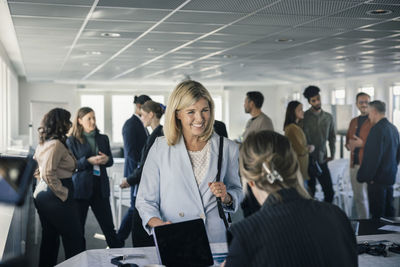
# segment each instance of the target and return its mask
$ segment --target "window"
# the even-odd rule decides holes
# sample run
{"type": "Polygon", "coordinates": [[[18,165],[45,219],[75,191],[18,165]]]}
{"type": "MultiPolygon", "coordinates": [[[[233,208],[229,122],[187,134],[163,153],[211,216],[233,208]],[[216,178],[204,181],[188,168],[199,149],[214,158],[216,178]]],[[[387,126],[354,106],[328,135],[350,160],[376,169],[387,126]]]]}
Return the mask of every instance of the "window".
{"type": "Polygon", "coordinates": [[[294,92],[292,95],[292,100],[295,100],[300,101],[301,97],[301,96],[300,92],[294,92]]]}
{"type": "Polygon", "coordinates": [[[344,105],[345,103],[345,89],[337,89],[332,91],[332,105],[344,105]]]}
{"type": "Polygon", "coordinates": [[[133,115],[134,111],[133,97],[130,95],[113,95],[112,98],[112,141],[115,143],[122,143],[123,141],[122,132],[122,128],[125,121],[133,115]]]}
{"type": "Polygon", "coordinates": [[[96,122],[98,129],[102,132],[104,132],[104,96],[102,95],[81,95],[81,107],[89,107],[93,109],[95,113],[96,118],[96,122]]]}
{"type": "Polygon", "coordinates": [[[400,86],[394,86],[393,89],[393,124],[398,128],[396,129],[400,130],[400,86]]]}
{"type": "Polygon", "coordinates": [[[371,100],[371,102],[374,98],[374,87],[369,86],[367,87],[363,87],[358,89],[358,92],[362,92],[366,93],[370,96],[371,100]]]}
{"type": "Polygon", "coordinates": [[[212,98],[214,102],[215,108],[215,113],[214,115],[216,120],[222,121],[222,96],[218,95],[213,95],[212,98]]]}

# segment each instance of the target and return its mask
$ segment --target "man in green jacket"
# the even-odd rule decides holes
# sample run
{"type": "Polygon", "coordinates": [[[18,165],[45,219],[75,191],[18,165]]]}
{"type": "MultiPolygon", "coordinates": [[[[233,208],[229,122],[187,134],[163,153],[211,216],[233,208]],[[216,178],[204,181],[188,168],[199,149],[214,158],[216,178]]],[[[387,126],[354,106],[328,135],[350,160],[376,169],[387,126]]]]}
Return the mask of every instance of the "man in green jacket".
{"type": "Polygon", "coordinates": [[[307,99],[311,107],[304,113],[303,128],[304,133],[305,133],[308,145],[314,145],[315,149],[310,155],[310,163],[317,162],[320,167],[320,171],[317,176],[316,172],[309,173],[310,179],[308,182],[308,190],[313,197],[315,193],[316,179],[318,179],[324,193],[324,201],[331,203],[333,200],[334,194],[330,172],[328,168],[327,162],[333,159],[335,154],[335,147],[336,135],[333,118],[331,114],[322,110],[321,107],[320,88],[311,85],[306,88],[303,94],[307,99]],[[326,144],[328,140],[329,144],[330,152],[330,156],[328,158],[326,144]]]}

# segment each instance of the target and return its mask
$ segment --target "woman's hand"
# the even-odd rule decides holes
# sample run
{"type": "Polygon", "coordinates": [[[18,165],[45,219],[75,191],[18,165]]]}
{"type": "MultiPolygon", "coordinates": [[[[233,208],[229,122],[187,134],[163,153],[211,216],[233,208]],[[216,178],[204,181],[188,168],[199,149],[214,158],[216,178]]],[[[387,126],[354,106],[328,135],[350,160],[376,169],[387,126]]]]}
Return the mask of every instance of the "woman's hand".
{"type": "Polygon", "coordinates": [[[120,186],[120,188],[126,188],[130,187],[130,184],[128,183],[126,178],[124,178],[121,183],[120,186]]]}
{"type": "Polygon", "coordinates": [[[98,156],[92,156],[88,158],[87,157],[88,162],[92,165],[99,165],[99,160],[98,156]]]}
{"type": "Polygon", "coordinates": [[[152,228],[163,225],[170,224],[172,223],[169,221],[165,222],[160,219],[161,218],[156,217],[152,217],[147,224],[149,226],[152,228]]]}
{"type": "Polygon", "coordinates": [[[108,162],[109,158],[108,156],[100,151],[99,150],[99,155],[97,156],[99,159],[99,164],[102,165],[106,164],[108,162]]]}
{"type": "Polygon", "coordinates": [[[211,191],[216,197],[220,197],[222,201],[224,204],[228,204],[232,202],[232,197],[227,193],[225,184],[222,182],[212,182],[214,183],[209,182],[208,185],[211,191]]]}

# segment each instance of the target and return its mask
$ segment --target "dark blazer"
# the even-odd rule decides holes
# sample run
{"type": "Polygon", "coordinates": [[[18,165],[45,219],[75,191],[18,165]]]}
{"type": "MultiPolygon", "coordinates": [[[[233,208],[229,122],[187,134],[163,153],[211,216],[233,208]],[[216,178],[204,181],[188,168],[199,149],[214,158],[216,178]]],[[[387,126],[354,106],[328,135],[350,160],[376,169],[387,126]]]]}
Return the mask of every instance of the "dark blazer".
{"type": "Polygon", "coordinates": [[[228,135],[225,124],[221,121],[215,120],[214,123],[214,130],[218,135],[228,138],[228,135]]]}
{"type": "Polygon", "coordinates": [[[376,183],[384,185],[393,185],[395,182],[397,170],[400,158],[400,154],[399,133],[396,127],[385,118],[384,118],[372,127],[368,135],[364,148],[363,160],[357,174],[357,180],[360,182],[366,182],[373,181],[376,183]]]}
{"type": "MultiPolygon", "coordinates": [[[[101,196],[104,198],[108,198],[110,194],[109,180],[107,175],[106,168],[113,165],[113,159],[110,148],[109,140],[106,135],[101,134],[97,131],[95,139],[98,150],[107,155],[109,158],[108,162],[104,165],[100,165],[100,177],[93,176],[93,165],[90,164],[87,159],[93,155],[89,144],[86,140],[82,145],[79,140],[72,136],[68,137],[67,141],[67,145],[77,159],[77,170],[72,177],[74,185],[74,199],[90,199],[93,193],[93,179],[100,179],[101,196]]],[[[82,136],[86,139],[86,137],[82,136]]]]}
{"type": "Polygon", "coordinates": [[[282,267],[289,266],[358,266],[358,260],[356,239],[349,221],[344,213],[338,207],[328,203],[302,198],[295,189],[281,189],[279,193],[283,199],[280,203],[273,195],[269,196],[260,210],[249,217],[232,225],[228,233],[229,252],[227,258],[226,267],[239,266],[264,266],[278,266],[282,267]]]}
{"type": "Polygon", "coordinates": [[[133,174],[128,177],[127,178],[127,182],[132,186],[133,186],[140,183],[140,181],[143,169],[148,153],[156,138],[160,136],[164,136],[163,130],[163,126],[159,125],[151,134],[147,139],[142,151],[141,156],[140,162],[138,163],[138,167],[134,170],[133,174]]]}
{"type": "Polygon", "coordinates": [[[124,123],[122,131],[124,146],[124,156],[125,160],[124,169],[124,177],[130,176],[136,168],[141,156],[141,152],[146,141],[148,135],[146,130],[141,121],[136,115],[133,115],[124,123]]]}

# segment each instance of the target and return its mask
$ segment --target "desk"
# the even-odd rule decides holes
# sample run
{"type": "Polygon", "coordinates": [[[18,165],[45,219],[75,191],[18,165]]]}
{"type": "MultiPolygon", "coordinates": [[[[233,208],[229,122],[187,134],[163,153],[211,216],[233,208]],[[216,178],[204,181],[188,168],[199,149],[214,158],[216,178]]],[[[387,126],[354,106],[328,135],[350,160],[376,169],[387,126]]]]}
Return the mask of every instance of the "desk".
{"type": "MultiPolygon", "coordinates": [[[[114,266],[110,262],[113,255],[130,254],[144,254],[146,258],[132,259],[135,263],[142,267],[146,264],[154,263],[158,263],[158,259],[155,247],[148,247],[144,248],[133,248],[111,249],[105,249],[89,250],[81,253],[57,265],[57,267],[75,267],[73,266],[86,267],[92,266],[101,267],[110,267],[114,266]]],[[[388,251],[388,257],[373,256],[366,254],[359,255],[359,266],[364,267],[373,267],[380,266],[378,267],[389,266],[400,266],[400,254],[396,254],[388,251]]],[[[387,240],[393,242],[400,243],[400,233],[395,233],[391,234],[371,235],[357,237],[358,242],[367,241],[372,241],[387,240]]],[[[227,247],[225,243],[217,243],[215,244],[211,244],[212,253],[222,253],[227,251],[227,247]]]]}
{"type": "MultiPolygon", "coordinates": [[[[158,264],[158,258],[157,253],[155,247],[145,247],[141,248],[132,248],[110,249],[104,249],[88,250],[77,255],[55,266],[58,267],[87,267],[91,266],[102,267],[112,267],[116,265],[110,264],[111,258],[124,254],[143,254],[146,256],[144,258],[140,258],[129,260],[128,259],[128,263],[133,262],[137,264],[141,267],[145,266],[147,264],[158,264]]],[[[216,243],[210,245],[211,247],[212,253],[223,253],[227,251],[227,245],[224,243],[216,243]]],[[[218,264],[213,266],[219,266],[218,264]]]]}

